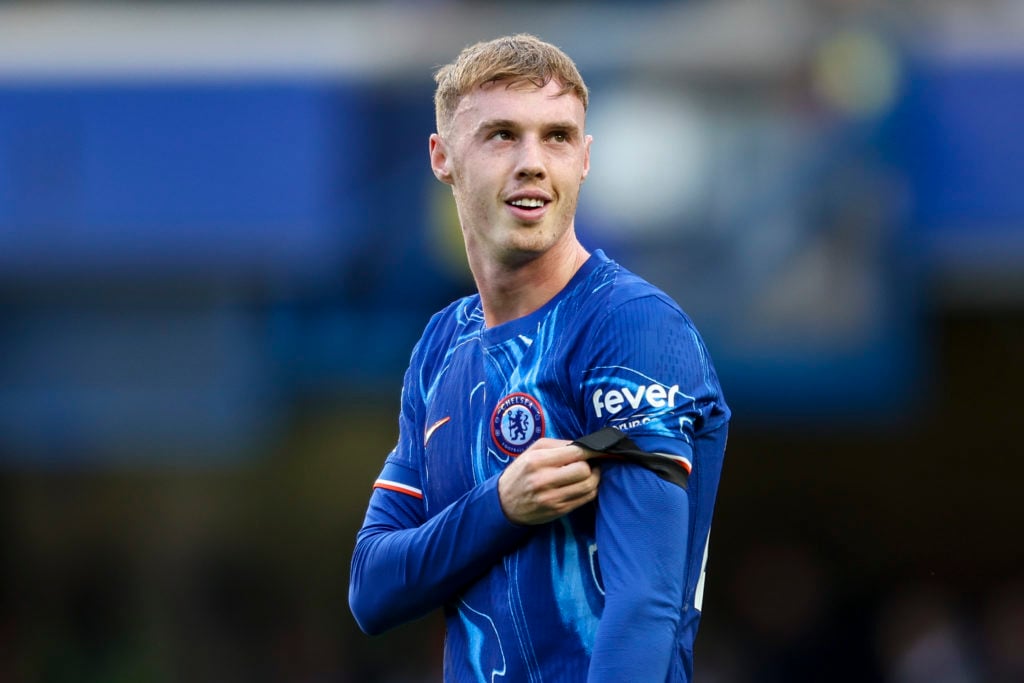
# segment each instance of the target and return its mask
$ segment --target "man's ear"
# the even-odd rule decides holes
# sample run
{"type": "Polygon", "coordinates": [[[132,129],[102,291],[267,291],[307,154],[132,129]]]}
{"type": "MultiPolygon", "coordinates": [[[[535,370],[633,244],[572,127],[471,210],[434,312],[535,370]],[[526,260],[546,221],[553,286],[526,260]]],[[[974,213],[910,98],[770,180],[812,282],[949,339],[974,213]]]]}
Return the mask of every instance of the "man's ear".
{"type": "Polygon", "coordinates": [[[586,135],[584,141],[584,161],[581,182],[584,182],[590,170],[590,150],[593,139],[592,135],[586,135]]]}
{"type": "Polygon", "coordinates": [[[447,151],[446,144],[439,134],[435,133],[429,137],[429,152],[431,167],[435,176],[442,182],[448,184],[452,184],[452,177],[449,167],[450,158],[447,151]]]}

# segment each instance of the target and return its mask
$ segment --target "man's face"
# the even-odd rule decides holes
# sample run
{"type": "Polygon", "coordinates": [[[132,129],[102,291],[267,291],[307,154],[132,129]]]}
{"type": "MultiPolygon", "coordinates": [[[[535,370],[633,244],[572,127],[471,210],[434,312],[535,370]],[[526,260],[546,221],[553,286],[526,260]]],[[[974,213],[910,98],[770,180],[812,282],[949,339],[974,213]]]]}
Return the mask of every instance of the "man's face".
{"type": "Polygon", "coordinates": [[[461,99],[446,136],[431,136],[431,161],[436,177],[452,185],[471,263],[480,259],[512,267],[540,256],[562,240],[574,239],[573,222],[581,183],[589,170],[590,136],[584,136],[585,113],[580,99],[571,93],[560,95],[560,85],[553,80],[541,89],[528,82],[514,83],[510,88],[505,80],[479,87],[461,99]]]}

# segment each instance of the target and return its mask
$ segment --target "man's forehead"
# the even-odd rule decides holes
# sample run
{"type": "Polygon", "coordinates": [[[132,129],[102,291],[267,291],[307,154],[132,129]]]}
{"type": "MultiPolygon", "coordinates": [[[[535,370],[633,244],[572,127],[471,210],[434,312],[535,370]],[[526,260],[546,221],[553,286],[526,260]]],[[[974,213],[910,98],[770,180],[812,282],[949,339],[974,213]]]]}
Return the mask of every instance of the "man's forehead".
{"type": "Polygon", "coordinates": [[[563,112],[562,116],[575,115],[582,121],[584,111],[582,102],[573,90],[565,91],[562,85],[554,78],[541,87],[527,78],[512,78],[493,81],[488,81],[473,89],[459,100],[453,119],[471,119],[478,115],[491,116],[495,111],[513,107],[527,99],[536,99],[551,103],[550,109],[563,112]]]}

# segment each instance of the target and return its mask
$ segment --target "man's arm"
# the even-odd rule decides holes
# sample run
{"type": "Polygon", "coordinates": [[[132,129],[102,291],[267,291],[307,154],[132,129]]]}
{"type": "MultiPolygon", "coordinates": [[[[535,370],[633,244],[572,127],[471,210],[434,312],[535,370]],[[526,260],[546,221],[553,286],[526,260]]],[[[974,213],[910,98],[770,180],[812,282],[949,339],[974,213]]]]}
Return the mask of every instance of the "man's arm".
{"type": "Polygon", "coordinates": [[[431,519],[422,523],[422,501],[402,493],[378,489],[373,493],[364,523],[358,534],[351,565],[349,595],[350,609],[363,632],[374,635],[421,616],[440,606],[466,584],[486,572],[491,565],[515,547],[528,534],[528,528],[511,524],[502,511],[497,491],[497,476],[471,490],[431,519]]]}
{"type": "Polygon", "coordinates": [[[589,681],[664,681],[679,655],[678,635],[697,576],[694,548],[693,530],[700,522],[692,497],[699,494],[713,501],[714,491],[700,491],[702,464],[696,451],[697,431],[712,428],[729,418],[721,397],[717,378],[701,338],[687,317],[665,297],[647,296],[612,307],[594,334],[593,356],[584,375],[585,430],[589,433],[610,425],[620,426],[642,451],[678,456],[672,459],[690,473],[688,490],[629,460],[606,466],[597,505],[596,532],[599,559],[606,600],[595,638],[589,681]]]}
{"type": "Polygon", "coordinates": [[[598,628],[588,679],[589,683],[632,681],[665,681],[674,653],[686,581],[689,519],[688,491],[635,464],[605,465],[597,511],[596,535],[602,576],[606,594],[604,610],[598,628]]]}
{"type": "Polygon", "coordinates": [[[492,567],[530,533],[530,525],[544,523],[594,499],[600,474],[585,461],[592,455],[563,441],[541,439],[524,452],[501,474],[484,482],[426,521],[421,498],[394,490],[375,490],[362,528],[358,534],[351,567],[349,599],[354,618],[366,633],[377,634],[437,608],[492,567]]]}

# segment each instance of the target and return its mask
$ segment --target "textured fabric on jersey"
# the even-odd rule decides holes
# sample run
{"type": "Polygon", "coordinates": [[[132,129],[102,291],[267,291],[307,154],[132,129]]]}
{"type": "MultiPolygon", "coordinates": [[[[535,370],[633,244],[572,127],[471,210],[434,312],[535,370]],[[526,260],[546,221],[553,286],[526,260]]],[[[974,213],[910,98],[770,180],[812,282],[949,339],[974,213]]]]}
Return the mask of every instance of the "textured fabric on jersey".
{"type": "Polygon", "coordinates": [[[559,294],[532,315],[486,329],[478,295],[458,300],[432,318],[414,351],[403,387],[399,440],[376,482],[352,560],[350,603],[361,628],[376,634],[442,606],[446,617],[445,680],[463,682],[689,681],[692,673],[692,647],[699,620],[703,565],[730,415],[707,351],[691,321],[671,299],[597,250],[559,294]],[[609,425],[620,429],[645,452],[669,455],[690,470],[688,489],[669,483],[648,470],[624,460],[601,460],[602,477],[597,500],[549,524],[529,527],[510,523],[501,510],[496,480],[509,462],[542,436],[572,441],[609,425]]]}

